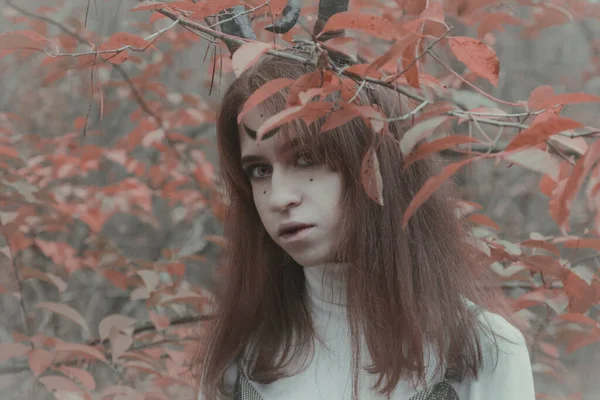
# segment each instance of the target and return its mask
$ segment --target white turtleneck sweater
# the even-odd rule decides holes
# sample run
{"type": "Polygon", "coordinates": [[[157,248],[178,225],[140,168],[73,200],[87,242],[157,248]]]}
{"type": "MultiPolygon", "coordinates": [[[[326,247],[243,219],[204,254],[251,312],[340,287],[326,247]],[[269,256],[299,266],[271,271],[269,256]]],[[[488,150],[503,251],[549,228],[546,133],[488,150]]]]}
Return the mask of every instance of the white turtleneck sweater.
{"type": "MultiPolygon", "coordinates": [[[[251,381],[252,385],[264,400],[350,400],[352,396],[352,358],[349,326],[347,320],[344,302],[341,294],[345,293],[339,279],[322,282],[324,270],[333,266],[305,267],[310,309],[317,334],[323,339],[325,346],[319,341],[315,341],[314,357],[308,360],[308,367],[294,376],[283,378],[266,385],[251,381]]],[[[499,315],[484,311],[482,315],[495,331],[517,343],[517,346],[498,338],[499,350],[497,367],[494,371],[491,361],[492,354],[483,344],[484,354],[484,365],[477,379],[466,379],[459,383],[451,382],[461,400],[535,400],[535,395],[529,353],[523,336],[520,331],[499,315]]],[[[362,370],[359,376],[359,400],[377,400],[385,398],[369,388],[376,383],[377,376],[362,370]]],[[[410,381],[400,381],[392,395],[392,400],[408,400],[424,387],[413,388],[410,381]]],[[[430,386],[441,380],[443,376],[433,376],[436,364],[436,357],[426,350],[425,357],[429,361],[427,369],[427,382],[430,386]]],[[[365,340],[361,344],[361,364],[366,365],[371,362],[365,340]]],[[[237,374],[236,368],[233,364],[226,374],[226,382],[233,387],[237,374]]]]}

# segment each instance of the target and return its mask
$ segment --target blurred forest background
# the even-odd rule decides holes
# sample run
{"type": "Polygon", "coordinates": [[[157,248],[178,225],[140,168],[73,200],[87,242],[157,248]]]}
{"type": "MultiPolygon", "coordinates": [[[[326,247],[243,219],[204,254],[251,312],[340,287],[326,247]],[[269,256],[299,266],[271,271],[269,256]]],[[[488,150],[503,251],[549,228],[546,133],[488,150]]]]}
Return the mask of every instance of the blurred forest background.
{"type": "MultiPolygon", "coordinates": [[[[135,165],[128,170],[122,163],[106,161],[87,167],[81,152],[73,152],[73,157],[81,157],[81,163],[64,172],[52,185],[63,186],[65,198],[78,199],[77,187],[114,187],[117,192],[128,193],[131,202],[144,201],[143,211],[113,213],[101,227],[99,234],[111,240],[92,242],[89,223],[53,221],[65,229],[34,229],[37,244],[19,256],[20,265],[60,276],[59,256],[43,248],[48,242],[66,243],[80,256],[91,249],[106,256],[99,261],[103,266],[126,260],[140,264],[169,261],[170,250],[186,261],[182,279],[188,291],[203,290],[210,293],[212,271],[218,267],[220,223],[212,201],[218,193],[211,188],[217,181],[214,114],[222,93],[234,74],[217,75],[211,92],[210,79],[214,67],[206,40],[190,34],[185,42],[174,42],[171,29],[157,51],[130,54],[130,60],[114,67],[97,68],[96,78],[105,84],[103,93],[104,115],[101,119],[96,93],[91,94],[89,69],[70,69],[64,77],[54,81],[50,73],[54,65],[40,65],[41,54],[0,58],[0,115],[13,114],[20,118],[9,122],[14,134],[35,135],[41,140],[24,145],[21,156],[25,160],[43,152],[46,145],[49,152],[90,145],[109,148],[122,142],[137,129],[146,110],[136,101],[126,80],[130,78],[150,109],[173,111],[185,107],[187,122],[177,129],[190,142],[183,151],[203,169],[195,172],[207,185],[199,198],[183,191],[176,205],[129,180],[135,165]]],[[[600,96],[600,10],[599,15],[563,21],[540,30],[534,37],[527,37],[527,27],[507,25],[493,33],[493,44],[501,63],[499,86],[483,88],[491,94],[506,101],[526,100],[535,87],[551,84],[556,93],[582,92],[600,96]]],[[[150,321],[144,293],[133,302],[130,291],[115,285],[117,275],[97,274],[89,268],[77,268],[68,278],[68,290],[57,290],[58,284],[35,278],[34,272],[19,288],[10,259],[0,254],[0,280],[3,286],[0,337],[2,344],[15,341],[14,332],[24,330],[75,341],[91,339],[70,321],[48,312],[31,308],[35,303],[56,302],[70,305],[84,317],[93,333],[107,315],[122,314],[139,321],[150,321]],[[26,322],[21,318],[24,304],[32,315],[26,322]],[[22,300],[8,294],[15,291],[22,292],[22,300]]],[[[456,176],[464,198],[484,206],[480,211],[498,224],[497,233],[507,243],[561,234],[548,212],[548,198],[539,191],[540,173],[504,162],[496,166],[491,160],[471,164],[456,176]]],[[[71,27],[82,26],[87,12],[87,30],[104,39],[122,30],[146,36],[172,22],[163,18],[152,31],[147,13],[130,11],[137,0],[90,1],[78,0],[17,0],[12,8],[8,1],[0,3],[0,33],[31,28],[50,38],[60,34],[60,28],[23,14],[22,9],[71,27]]],[[[596,398],[600,390],[600,342],[569,354],[554,354],[554,350],[532,350],[537,391],[560,397],[580,390],[583,399],[596,398]],[[557,374],[548,371],[548,364],[556,366],[557,374]]],[[[39,383],[32,380],[28,364],[16,361],[0,365],[0,399],[45,398],[51,396],[39,383]]],[[[194,324],[202,308],[192,301],[157,305],[155,309],[172,320],[179,318],[182,327],[194,324]]],[[[469,108],[497,105],[457,82],[449,91],[454,101],[469,108]]],[[[599,123],[600,104],[594,103],[567,108],[562,114],[592,126],[599,123]]],[[[170,165],[160,152],[148,145],[128,151],[127,157],[151,166],[170,165]]],[[[522,275],[498,271],[508,294],[514,297],[531,290],[522,275]]],[[[592,218],[583,198],[578,198],[572,212],[571,227],[573,232],[583,232],[592,218]]],[[[543,323],[546,307],[523,308],[519,313],[534,332],[543,323]]],[[[112,379],[110,368],[92,367],[97,386],[112,379]]],[[[575,258],[588,258],[584,266],[595,274],[600,264],[581,249],[575,258]]],[[[455,22],[455,35],[476,36],[477,26],[467,27],[455,22]]],[[[28,185],[4,182],[23,195],[28,185]]],[[[452,66],[460,73],[465,67],[456,61],[452,66]]],[[[163,321],[152,314],[154,328],[163,321]]],[[[150,187],[161,186],[147,175],[150,187]]],[[[158,275],[162,284],[173,275],[158,275]]],[[[0,217],[6,218],[8,211],[5,207],[0,217]]],[[[510,9],[513,2],[501,3],[510,9]]],[[[114,153],[115,160],[125,154],[114,153]]],[[[150,278],[141,276],[147,285],[150,278]]]]}

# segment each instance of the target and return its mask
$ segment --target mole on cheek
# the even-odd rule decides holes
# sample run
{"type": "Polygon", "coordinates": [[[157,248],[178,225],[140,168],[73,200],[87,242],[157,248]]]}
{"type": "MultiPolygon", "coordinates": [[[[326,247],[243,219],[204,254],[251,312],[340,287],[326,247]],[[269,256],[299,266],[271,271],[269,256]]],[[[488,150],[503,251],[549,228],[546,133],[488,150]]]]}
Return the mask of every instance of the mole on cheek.
{"type": "Polygon", "coordinates": [[[262,193],[266,194],[266,190],[262,193]]]}
{"type": "Polygon", "coordinates": [[[311,183],[313,180],[313,178],[310,178],[311,183]]]}

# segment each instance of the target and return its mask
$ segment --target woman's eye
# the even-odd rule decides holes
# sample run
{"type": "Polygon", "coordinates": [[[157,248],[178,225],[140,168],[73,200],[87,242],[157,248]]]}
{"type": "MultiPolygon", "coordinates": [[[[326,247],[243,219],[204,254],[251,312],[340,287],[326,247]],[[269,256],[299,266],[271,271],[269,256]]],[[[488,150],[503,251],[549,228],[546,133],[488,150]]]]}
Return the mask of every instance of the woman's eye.
{"type": "Polygon", "coordinates": [[[246,168],[246,174],[252,179],[261,178],[269,174],[271,168],[266,165],[253,165],[255,166],[250,166],[246,168]]]}
{"type": "Polygon", "coordinates": [[[297,164],[300,165],[311,165],[313,164],[313,160],[311,155],[307,152],[302,152],[297,155],[297,164]]]}

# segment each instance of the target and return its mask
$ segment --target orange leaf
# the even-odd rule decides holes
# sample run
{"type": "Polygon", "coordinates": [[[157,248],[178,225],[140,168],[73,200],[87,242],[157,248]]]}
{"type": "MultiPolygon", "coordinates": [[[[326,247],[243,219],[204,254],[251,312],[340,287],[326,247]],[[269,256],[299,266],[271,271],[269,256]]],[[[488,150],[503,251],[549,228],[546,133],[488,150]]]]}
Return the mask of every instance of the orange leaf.
{"type": "Polygon", "coordinates": [[[367,150],[363,158],[361,168],[361,179],[363,187],[370,198],[379,204],[383,206],[383,197],[382,193],[383,189],[383,185],[379,162],[378,159],[377,154],[373,146],[370,146],[367,150]]]}
{"type": "Polygon", "coordinates": [[[335,14],[328,20],[320,34],[316,36],[319,37],[325,32],[345,29],[353,29],[360,30],[379,38],[386,40],[395,40],[401,36],[402,31],[397,24],[381,16],[375,14],[371,14],[354,11],[346,11],[335,14]]]}
{"type": "Polygon", "coordinates": [[[238,115],[237,123],[241,123],[243,117],[248,112],[274,94],[288,86],[294,83],[294,79],[284,78],[278,78],[273,80],[272,80],[263,85],[257,90],[251,94],[244,104],[242,111],[238,115]]]}
{"type": "Polygon", "coordinates": [[[42,302],[35,305],[34,307],[48,310],[63,316],[73,321],[83,328],[88,334],[91,334],[87,323],[82,315],[77,311],[68,305],[54,302],[42,302]]]}
{"type": "Polygon", "coordinates": [[[232,56],[232,64],[236,77],[239,77],[243,72],[254,64],[268,51],[274,48],[274,44],[258,41],[253,41],[244,44],[237,49],[232,56]]]}
{"type": "Polygon", "coordinates": [[[533,125],[519,133],[508,145],[504,152],[508,152],[516,150],[520,148],[534,146],[543,142],[551,136],[558,133],[566,130],[578,128],[582,126],[582,124],[574,120],[562,117],[555,118],[552,118],[533,125]]]}
{"type": "Polygon", "coordinates": [[[471,71],[488,80],[497,87],[500,67],[499,61],[493,49],[486,44],[476,39],[468,37],[450,37],[449,42],[452,51],[459,61],[465,64],[471,71]]]}
{"type": "Polygon", "coordinates": [[[443,183],[465,165],[479,158],[480,157],[474,157],[447,165],[440,174],[429,178],[412,200],[404,213],[403,222],[403,229],[406,227],[411,217],[415,214],[419,207],[429,199],[439,188],[443,183]]]}

